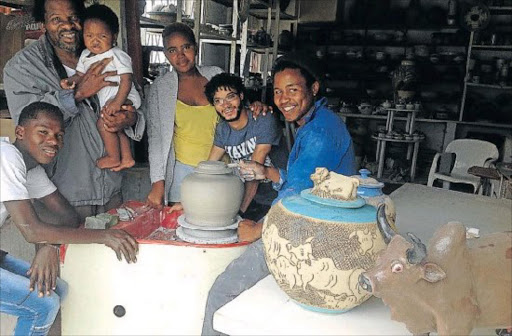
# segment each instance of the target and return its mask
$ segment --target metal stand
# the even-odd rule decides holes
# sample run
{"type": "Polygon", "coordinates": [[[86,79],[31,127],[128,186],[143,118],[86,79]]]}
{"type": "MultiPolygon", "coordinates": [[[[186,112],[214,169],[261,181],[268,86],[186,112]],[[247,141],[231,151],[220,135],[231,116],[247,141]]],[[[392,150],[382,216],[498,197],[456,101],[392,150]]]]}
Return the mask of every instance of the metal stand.
{"type": "Polygon", "coordinates": [[[394,120],[396,112],[406,112],[407,116],[405,128],[406,133],[411,136],[413,135],[417,110],[397,109],[387,109],[386,130],[386,137],[373,137],[377,142],[377,147],[376,158],[378,165],[377,178],[381,178],[384,169],[386,145],[387,142],[398,142],[407,143],[407,151],[406,158],[411,161],[411,165],[410,176],[412,182],[415,177],[417,159],[419,148],[419,144],[422,139],[421,138],[413,139],[396,139],[391,137],[391,133],[393,129],[394,120]]]}

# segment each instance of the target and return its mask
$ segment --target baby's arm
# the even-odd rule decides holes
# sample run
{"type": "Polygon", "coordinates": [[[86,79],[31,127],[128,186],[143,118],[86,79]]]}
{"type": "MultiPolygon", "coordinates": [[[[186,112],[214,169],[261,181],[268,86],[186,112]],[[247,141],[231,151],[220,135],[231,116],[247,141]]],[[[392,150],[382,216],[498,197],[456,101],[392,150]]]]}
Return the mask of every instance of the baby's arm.
{"type": "Polygon", "coordinates": [[[119,89],[115,97],[106,104],[104,108],[106,113],[111,115],[114,114],[120,110],[122,105],[126,102],[131,89],[132,81],[132,74],[130,73],[120,74],[120,80],[119,89]]]}
{"type": "Polygon", "coordinates": [[[76,85],[80,83],[83,75],[85,75],[82,73],[77,71],[73,76],[61,80],[60,84],[63,89],[69,90],[74,89],[76,85]]]}

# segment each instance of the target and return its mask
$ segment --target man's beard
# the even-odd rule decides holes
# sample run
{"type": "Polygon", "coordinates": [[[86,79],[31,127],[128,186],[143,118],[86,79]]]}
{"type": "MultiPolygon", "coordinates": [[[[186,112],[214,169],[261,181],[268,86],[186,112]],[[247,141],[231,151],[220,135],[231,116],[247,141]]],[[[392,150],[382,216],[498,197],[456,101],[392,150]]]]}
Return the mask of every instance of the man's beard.
{"type": "Polygon", "coordinates": [[[81,36],[81,32],[73,29],[74,30],[60,31],[57,40],[53,40],[48,33],[48,35],[47,35],[53,47],[56,48],[62,49],[72,53],[76,53],[80,48],[82,43],[81,36]],[[67,43],[63,42],[60,36],[65,33],[70,32],[70,31],[74,32],[76,37],[75,42],[76,43],[67,43]]]}
{"type": "Polygon", "coordinates": [[[229,123],[230,122],[234,122],[238,120],[239,120],[239,119],[241,115],[242,110],[242,106],[239,106],[237,110],[237,113],[235,117],[231,119],[227,119],[221,115],[219,114],[223,120],[224,120],[229,123]]]}

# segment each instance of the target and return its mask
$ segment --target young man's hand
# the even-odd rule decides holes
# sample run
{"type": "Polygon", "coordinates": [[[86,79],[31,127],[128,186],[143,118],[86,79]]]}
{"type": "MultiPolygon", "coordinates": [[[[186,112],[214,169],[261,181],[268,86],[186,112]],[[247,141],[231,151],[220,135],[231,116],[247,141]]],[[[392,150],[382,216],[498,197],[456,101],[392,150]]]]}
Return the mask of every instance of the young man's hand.
{"type": "Polygon", "coordinates": [[[126,232],[122,230],[114,229],[108,229],[103,231],[103,238],[101,242],[114,250],[116,254],[119,261],[121,261],[123,254],[125,259],[128,263],[134,263],[137,261],[136,256],[138,252],[138,244],[136,240],[130,235],[126,232]]]}
{"type": "Polygon", "coordinates": [[[245,219],[239,223],[238,230],[238,238],[240,242],[253,242],[261,238],[262,232],[262,223],[257,223],[251,220],[245,219]]]}
{"type": "Polygon", "coordinates": [[[265,179],[266,178],[265,173],[265,166],[257,162],[253,161],[249,161],[241,160],[239,163],[240,176],[246,181],[261,180],[265,179]]]}
{"type": "Polygon", "coordinates": [[[272,106],[264,104],[263,103],[259,101],[254,101],[256,102],[251,103],[249,107],[250,109],[253,113],[253,119],[256,119],[261,113],[264,117],[266,115],[267,111],[270,111],[268,112],[273,113],[273,109],[272,106]]]}
{"type": "Polygon", "coordinates": [[[30,278],[30,283],[29,287],[30,291],[35,290],[35,286],[37,283],[38,296],[42,298],[45,294],[49,296],[52,290],[55,290],[59,267],[58,249],[56,247],[49,245],[45,245],[38,250],[27,273],[30,278]]]}

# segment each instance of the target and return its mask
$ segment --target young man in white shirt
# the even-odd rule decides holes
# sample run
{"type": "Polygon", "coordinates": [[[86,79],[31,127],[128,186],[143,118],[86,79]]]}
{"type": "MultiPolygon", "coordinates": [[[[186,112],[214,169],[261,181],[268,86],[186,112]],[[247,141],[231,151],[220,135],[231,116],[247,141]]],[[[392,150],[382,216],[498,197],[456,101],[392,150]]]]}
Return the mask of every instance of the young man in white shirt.
{"type": "Polygon", "coordinates": [[[128,262],[136,262],[137,242],[126,232],[119,230],[97,230],[77,229],[80,223],[80,218],[74,209],[59,192],[40,165],[50,163],[55,157],[63,144],[64,124],[62,112],[56,106],[42,102],[35,102],[25,107],[22,111],[15,131],[16,139],[14,145],[4,141],[0,142],[0,226],[9,215],[28,242],[42,244],[31,265],[0,250],[0,311],[18,317],[14,335],[46,335],[52,325],[60,305],[60,296],[65,292],[65,284],[57,279],[59,265],[58,256],[58,245],[51,244],[78,243],[102,243],[112,248],[121,261],[122,254],[128,262]],[[39,217],[32,204],[32,199],[38,199],[48,210],[44,219],[39,217]]]}

